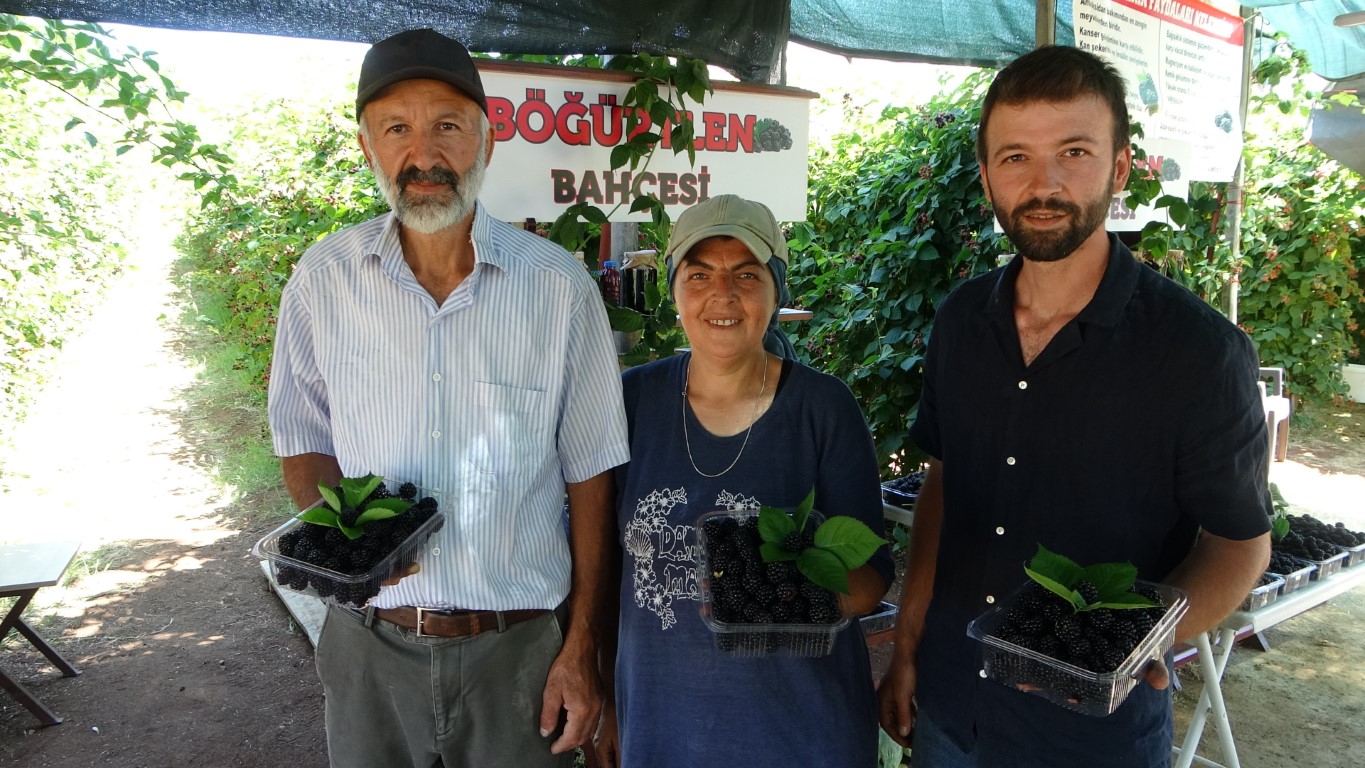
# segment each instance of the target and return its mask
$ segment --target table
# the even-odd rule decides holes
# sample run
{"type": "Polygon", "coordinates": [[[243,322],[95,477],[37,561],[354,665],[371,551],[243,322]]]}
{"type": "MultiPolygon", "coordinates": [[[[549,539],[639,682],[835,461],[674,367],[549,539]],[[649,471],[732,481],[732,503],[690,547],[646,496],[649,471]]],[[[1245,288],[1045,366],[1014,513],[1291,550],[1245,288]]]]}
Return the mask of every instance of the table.
{"type": "MultiPolygon", "coordinates": [[[[1201,635],[1194,640],[1198,662],[1205,673],[1204,687],[1181,746],[1173,751],[1176,755],[1175,768],[1188,768],[1192,763],[1219,768],[1241,768],[1221,692],[1221,678],[1233,648],[1239,640],[1252,636],[1259,638],[1264,630],[1365,583],[1365,565],[1358,565],[1333,574],[1328,578],[1313,582],[1261,608],[1251,611],[1234,611],[1212,631],[1201,635]],[[1225,764],[1214,763],[1196,755],[1195,751],[1209,714],[1212,714],[1225,764]],[[1218,650],[1214,651],[1214,635],[1218,650]]],[[[1261,637],[1262,648],[1266,647],[1261,637]]]]}
{"type": "MultiPolygon", "coordinates": [[[[0,622],[0,640],[4,639],[13,628],[22,635],[68,678],[81,674],[28,625],[21,616],[40,588],[56,585],[78,551],[80,542],[69,542],[37,543],[0,545],[0,597],[18,597],[17,601],[0,622]]],[[[0,685],[41,721],[44,726],[58,724],[63,721],[0,667],[0,685]]]]}

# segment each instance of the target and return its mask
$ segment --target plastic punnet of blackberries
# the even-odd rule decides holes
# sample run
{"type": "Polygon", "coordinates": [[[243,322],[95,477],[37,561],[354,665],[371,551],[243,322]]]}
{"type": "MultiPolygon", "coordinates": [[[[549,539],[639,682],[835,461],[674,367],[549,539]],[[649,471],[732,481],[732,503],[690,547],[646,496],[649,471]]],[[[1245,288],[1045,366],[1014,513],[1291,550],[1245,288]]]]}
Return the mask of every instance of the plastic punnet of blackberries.
{"type": "Polygon", "coordinates": [[[982,676],[1006,686],[1041,696],[1063,707],[1089,715],[1106,716],[1122,703],[1150,661],[1163,657],[1173,644],[1175,626],[1187,608],[1186,595],[1176,587],[1137,580],[1131,589],[1155,603],[1155,607],[1139,608],[1076,610],[1074,603],[1030,580],[972,622],[967,633],[982,643],[982,676]]]}
{"type": "MultiPolygon", "coordinates": [[[[837,594],[805,578],[792,560],[765,563],[759,549],[764,542],[759,532],[757,511],[719,511],[703,514],[698,523],[699,538],[698,579],[702,594],[701,619],[711,628],[717,649],[738,656],[759,656],[778,652],[796,656],[819,656],[831,653],[836,634],[850,623],[841,613],[837,594]]],[[[818,523],[817,513],[812,513],[812,521],[818,523]]]]}
{"type": "MultiPolygon", "coordinates": [[[[428,537],[442,526],[444,518],[436,495],[409,483],[378,483],[360,498],[342,503],[338,512],[325,498],[261,539],[253,548],[252,554],[270,563],[276,583],[282,587],[327,599],[346,606],[362,609],[381,589],[411,572],[428,537]],[[335,524],[308,523],[308,519],[335,520],[335,524]],[[385,510],[366,517],[365,509],[385,510]],[[390,499],[403,503],[386,504],[390,499]]],[[[343,488],[332,488],[334,500],[342,500],[343,488]]]]}

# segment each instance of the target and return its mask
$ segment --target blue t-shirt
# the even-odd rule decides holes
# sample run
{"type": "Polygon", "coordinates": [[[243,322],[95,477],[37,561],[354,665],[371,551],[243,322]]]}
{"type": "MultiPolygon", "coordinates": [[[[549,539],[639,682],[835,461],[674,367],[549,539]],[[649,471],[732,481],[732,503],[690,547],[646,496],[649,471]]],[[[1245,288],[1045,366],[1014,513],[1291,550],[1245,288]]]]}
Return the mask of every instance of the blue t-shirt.
{"type": "MultiPolygon", "coordinates": [[[[878,735],[876,701],[865,639],[856,620],[839,633],[831,655],[811,658],[782,655],[735,657],[714,648],[713,635],[700,618],[700,589],[696,575],[697,518],[708,511],[755,509],[761,505],[795,508],[814,486],[817,510],[827,516],[846,515],[859,519],[880,534],[884,530],[876,455],[863,417],[849,389],[839,380],[795,363],[786,367],[771,407],[754,425],[741,454],[745,434],[716,438],[686,410],[691,459],[684,441],[682,394],[687,355],[678,355],[626,371],[623,386],[631,437],[631,463],[616,469],[619,529],[624,556],[616,679],[617,713],[623,764],[626,768],[728,768],[749,761],[757,765],[875,766],[878,735]],[[693,468],[716,474],[738,456],[738,463],[718,478],[705,478],[693,468]]],[[[894,565],[885,545],[870,560],[890,585],[894,565]]]]}

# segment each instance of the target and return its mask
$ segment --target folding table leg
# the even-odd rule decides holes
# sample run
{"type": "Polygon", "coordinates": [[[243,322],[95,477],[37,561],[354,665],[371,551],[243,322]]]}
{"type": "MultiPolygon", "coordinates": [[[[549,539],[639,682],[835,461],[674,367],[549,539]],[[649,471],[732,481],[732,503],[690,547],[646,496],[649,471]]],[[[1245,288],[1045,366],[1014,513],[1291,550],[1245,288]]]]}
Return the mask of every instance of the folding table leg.
{"type": "Polygon", "coordinates": [[[14,698],[40,720],[44,726],[60,724],[63,720],[27,691],[18,681],[12,679],[0,668],[0,686],[10,693],[14,698]]]}
{"type": "Polygon", "coordinates": [[[1199,662],[1204,674],[1204,686],[1193,713],[1189,727],[1173,768],[1188,768],[1197,760],[1202,765],[1218,766],[1222,768],[1241,768],[1239,762],[1221,689],[1221,678],[1235,643],[1236,629],[1219,628],[1221,651],[1215,656],[1211,646],[1209,633],[1202,633],[1193,640],[1198,650],[1199,662]],[[1209,710],[1214,713],[1214,721],[1224,759],[1229,761],[1223,766],[1195,756],[1209,710]]]}
{"type": "Polygon", "coordinates": [[[55,666],[67,677],[74,677],[81,673],[68,662],[26,623],[19,617],[13,627],[21,634],[55,666]]]}

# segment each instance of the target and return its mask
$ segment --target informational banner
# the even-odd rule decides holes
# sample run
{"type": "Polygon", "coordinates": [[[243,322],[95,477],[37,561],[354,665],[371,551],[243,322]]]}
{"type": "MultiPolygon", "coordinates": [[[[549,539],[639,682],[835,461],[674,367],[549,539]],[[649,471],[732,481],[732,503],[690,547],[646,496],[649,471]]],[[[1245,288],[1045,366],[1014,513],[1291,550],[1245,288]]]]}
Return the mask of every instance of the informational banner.
{"type": "Polygon", "coordinates": [[[646,221],[650,214],[629,212],[636,195],[653,193],[665,204],[674,220],[687,207],[719,194],[735,194],[766,203],[779,221],[803,221],[806,217],[809,102],[817,94],[790,88],[718,83],[701,105],[687,111],[695,132],[695,166],[686,152],[674,153],[670,139],[671,122],[654,126],[647,114],[636,110],[640,123],[628,130],[626,109],[619,105],[633,82],[625,73],[478,62],[497,143],[480,198],[493,216],[508,221],[556,219],[571,203],[594,203],[614,221],[646,221]],[[663,136],[647,165],[611,169],[612,149],[644,130],[663,136]]]}
{"type": "Polygon", "coordinates": [[[1182,166],[1186,180],[1230,181],[1241,150],[1240,108],[1244,28],[1242,20],[1196,0],[1074,0],[1073,13],[1076,47],[1096,53],[1112,63],[1127,81],[1130,118],[1141,125],[1146,137],[1187,142],[1190,146],[1189,164],[1182,166]]]}
{"type": "MultiPolygon", "coordinates": [[[[1163,194],[1175,196],[1185,200],[1188,196],[1189,180],[1183,171],[1190,161],[1190,146],[1188,142],[1145,138],[1141,144],[1146,155],[1143,159],[1135,161],[1133,173],[1144,174],[1146,178],[1161,180],[1163,194]]],[[[1121,195],[1115,197],[1111,205],[1106,228],[1110,231],[1140,231],[1147,223],[1158,221],[1171,224],[1166,209],[1148,205],[1130,207],[1125,197],[1121,195]]]]}

